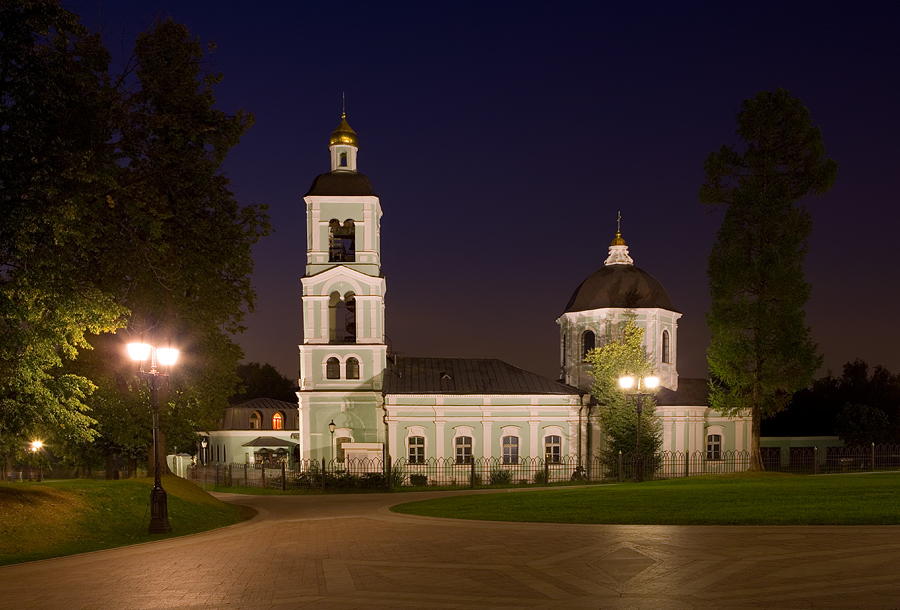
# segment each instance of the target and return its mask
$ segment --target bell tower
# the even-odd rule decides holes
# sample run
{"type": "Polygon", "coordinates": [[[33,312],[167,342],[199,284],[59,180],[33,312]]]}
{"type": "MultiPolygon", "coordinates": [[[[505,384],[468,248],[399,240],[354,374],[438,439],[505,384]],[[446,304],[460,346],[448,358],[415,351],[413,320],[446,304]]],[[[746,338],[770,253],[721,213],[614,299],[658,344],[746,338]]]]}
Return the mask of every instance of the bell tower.
{"type": "Polygon", "coordinates": [[[385,282],[380,266],[380,234],[381,204],[367,177],[357,171],[358,137],[343,115],[340,124],[331,135],[329,145],[331,171],[316,177],[305,196],[307,227],[307,254],[302,295],[303,343],[299,346],[300,364],[298,393],[300,416],[300,454],[302,459],[341,459],[346,450],[361,443],[371,445],[379,441],[378,412],[387,353],[384,335],[384,304],[385,282]],[[331,422],[335,424],[334,434],[328,429],[331,422]]]}

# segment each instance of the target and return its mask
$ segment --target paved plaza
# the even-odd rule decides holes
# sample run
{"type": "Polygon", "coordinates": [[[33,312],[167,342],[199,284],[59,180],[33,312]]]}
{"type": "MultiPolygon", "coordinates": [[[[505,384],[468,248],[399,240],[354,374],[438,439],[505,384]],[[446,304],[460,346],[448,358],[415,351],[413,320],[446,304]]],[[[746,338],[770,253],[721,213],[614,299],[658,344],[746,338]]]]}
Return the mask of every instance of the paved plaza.
{"type": "Polygon", "coordinates": [[[260,514],[249,522],[208,533],[129,547],[0,568],[0,608],[69,610],[226,608],[232,610],[427,608],[618,609],[644,608],[656,610],[762,608],[900,609],[900,527],[763,527],[558,525],[476,522],[403,516],[389,512],[389,505],[442,494],[415,493],[313,496],[220,496],[226,501],[254,506],[260,514]]]}

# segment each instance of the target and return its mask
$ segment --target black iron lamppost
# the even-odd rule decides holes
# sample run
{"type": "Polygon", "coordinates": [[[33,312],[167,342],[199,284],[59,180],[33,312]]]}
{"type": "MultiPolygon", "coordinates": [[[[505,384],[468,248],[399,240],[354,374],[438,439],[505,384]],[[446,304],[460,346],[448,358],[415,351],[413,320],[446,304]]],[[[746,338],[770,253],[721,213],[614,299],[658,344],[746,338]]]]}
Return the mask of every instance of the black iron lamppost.
{"type": "Polygon", "coordinates": [[[206,450],[208,443],[207,438],[203,437],[201,441],[201,449],[202,447],[201,456],[201,465],[206,466],[206,450]]]}
{"type": "Polygon", "coordinates": [[[336,425],[332,419],[329,424],[329,428],[331,435],[331,454],[332,468],[334,463],[334,436],[336,425]]]}
{"type": "Polygon", "coordinates": [[[635,399],[637,418],[637,436],[636,441],[635,482],[643,482],[643,455],[641,451],[641,420],[643,397],[649,394],[648,392],[642,392],[643,389],[655,390],[659,385],[659,379],[654,376],[640,377],[636,378],[632,376],[626,375],[619,378],[619,385],[625,392],[626,396],[633,396],[635,399]],[[636,386],[636,392],[628,392],[628,390],[636,386]]]}
{"type": "Polygon", "coordinates": [[[150,498],[151,506],[151,516],[148,533],[153,534],[169,533],[172,529],[167,515],[167,497],[161,483],[159,433],[159,413],[158,394],[160,377],[168,377],[168,367],[176,362],[179,350],[171,348],[158,348],[145,343],[129,343],[128,352],[132,359],[140,362],[140,373],[149,380],[153,421],[153,445],[155,478],[150,498]],[[144,363],[149,360],[149,370],[145,370],[144,363]]]}

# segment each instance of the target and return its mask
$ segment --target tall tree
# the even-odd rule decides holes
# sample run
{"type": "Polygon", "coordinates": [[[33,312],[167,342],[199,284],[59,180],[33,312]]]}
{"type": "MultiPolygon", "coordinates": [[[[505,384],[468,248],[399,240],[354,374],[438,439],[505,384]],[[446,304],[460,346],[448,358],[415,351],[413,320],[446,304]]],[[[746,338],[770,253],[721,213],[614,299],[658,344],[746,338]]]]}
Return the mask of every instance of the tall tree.
{"type": "Polygon", "coordinates": [[[111,144],[110,110],[116,97],[107,77],[109,57],[98,36],[92,36],[53,0],[26,0],[0,3],[0,259],[0,439],[7,445],[24,442],[27,435],[64,430],[69,436],[88,442],[94,435],[84,399],[95,387],[85,376],[62,373],[60,366],[88,345],[85,334],[111,331],[122,325],[126,309],[96,285],[91,262],[102,237],[103,225],[99,220],[107,203],[104,194],[115,181],[114,153],[111,144]]]}
{"type": "MultiPolygon", "coordinates": [[[[606,436],[606,445],[601,451],[601,457],[607,465],[617,464],[619,452],[632,454],[636,452],[637,426],[637,415],[634,403],[619,386],[619,378],[626,374],[638,377],[646,377],[653,373],[652,364],[643,345],[644,329],[637,325],[634,320],[629,320],[605,344],[588,352],[584,360],[591,365],[591,373],[594,379],[591,391],[599,403],[598,420],[606,436]]],[[[645,395],[641,417],[641,454],[654,454],[661,444],[659,423],[655,415],[655,398],[645,395]]]]}
{"type": "Polygon", "coordinates": [[[238,364],[237,374],[241,381],[241,387],[229,401],[234,404],[256,398],[270,398],[290,402],[296,402],[295,383],[283,375],[271,364],[261,364],[257,362],[238,364]]]}
{"type": "MultiPolygon", "coordinates": [[[[123,355],[123,337],[108,333],[127,324],[131,336],[144,331],[154,342],[172,341],[183,353],[162,411],[174,447],[190,445],[194,427],[214,421],[239,382],[234,370],[243,354],[231,335],[242,330],[242,316],[253,307],[251,246],[269,231],[264,206],[239,206],[219,166],[253,120],[243,110],[230,115],[215,108],[213,89],[222,77],[203,69],[203,48],[185,27],[168,19],[139,37],[126,72],[113,83],[108,75],[109,57],[98,36],[92,36],[54,0],[21,0],[0,3],[0,198],[3,220],[0,224],[0,444],[38,430],[57,434],[61,445],[77,453],[99,433],[106,434],[105,445],[134,452],[134,437],[147,429],[146,422],[122,427],[115,421],[139,403],[141,389],[123,355]],[[61,366],[91,346],[96,348],[95,356],[61,366]],[[87,412],[92,403],[102,421],[98,423],[87,412]],[[97,383],[102,390],[89,399],[97,383]]],[[[136,413],[150,421],[145,407],[136,413]]]]}
{"type": "Polygon", "coordinates": [[[708,360],[712,379],[710,401],[713,408],[729,415],[749,413],[752,418],[751,469],[763,469],[759,445],[761,420],[784,409],[795,391],[808,385],[822,360],[806,326],[804,308],[812,288],[804,279],[803,262],[812,228],[812,217],[801,201],[811,194],[822,195],[832,187],[837,173],[837,162],[826,158],[821,130],[813,125],[809,111],[783,88],[772,92],[763,92],[744,102],[737,116],[737,134],[743,142],[740,148],[725,146],[708,156],[704,165],[706,180],[700,189],[700,202],[724,208],[724,217],[708,260],[708,274],[712,304],[707,319],[711,332],[708,360]]]}
{"type": "MultiPolygon", "coordinates": [[[[167,399],[161,405],[161,420],[170,449],[188,449],[195,445],[194,430],[216,422],[239,380],[234,371],[243,354],[231,335],[241,332],[244,313],[253,309],[255,294],[250,281],[253,264],[250,247],[270,230],[264,206],[238,204],[221,169],[222,161],[253,122],[253,116],[241,110],[230,115],[216,108],[213,90],[223,75],[206,71],[203,66],[204,47],[184,26],[167,19],[137,38],[134,54],[134,78],[122,100],[122,116],[116,148],[120,173],[104,217],[111,229],[99,259],[98,274],[104,288],[113,292],[131,311],[127,329],[132,336],[141,331],[154,342],[169,342],[183,353],[169,380],[167,399]]],[[[121,396],[122,409],[126,410],[141,386],[129,381],[133,368],[123,365],[113,377],[97,375],[107,383],[103,397],[121,396]]],[[[100,336],[94,343],[107,355],[105,367],[123,359],[120,339],[100,336]]],[[[133,431],[125,429],[125,440],[133,431]]]]}

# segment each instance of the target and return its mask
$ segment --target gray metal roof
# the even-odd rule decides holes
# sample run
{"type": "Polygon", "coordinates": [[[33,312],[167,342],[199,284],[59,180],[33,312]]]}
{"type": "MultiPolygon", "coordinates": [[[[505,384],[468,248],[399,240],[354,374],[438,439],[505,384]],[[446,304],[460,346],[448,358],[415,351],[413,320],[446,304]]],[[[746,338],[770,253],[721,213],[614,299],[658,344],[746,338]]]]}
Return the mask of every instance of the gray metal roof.
{"type": "Polygon", "coordinates": [[[661,388],[657,394],[656,399],[657,406],[708,406],[709,386],[709,381],[704,378],[689,378],[679,377],[678,384],[678,390],[674,391],[668,388],[661,388]]]}
{"type": "Polygon", "coordinates": [[[377,196],[367,176],[354,172],[331,172],[318,175],[314,180],[309,190],[305,196],[377,196]]]}
{"type": "Polygon", "coordinates": [[[292,447],[298,444],[287,440],[269,436],[261,436],[243,444],[244,447],[292,447]]]}
{"type": "Polygon", "coordinates": [[[587,393],[579,389],[541,376],[497,359],[396,357],[396,363],[390,360],[384,374],[383,394],[449,394],[453,395],[476,394],[519,395],[583,395],[587,393]]]}
{"type": "Polygon", "coordinates": [[[225,408],[220,425],[220,430],[249,430],[249,415],[256,410],[260,413],[261,430],[272,430],[272,416],[276,412],[281,412],[284,416],[284,430],[299,430],[298,411],[298,404],[268,398],[257,398],[225,408]]]}

